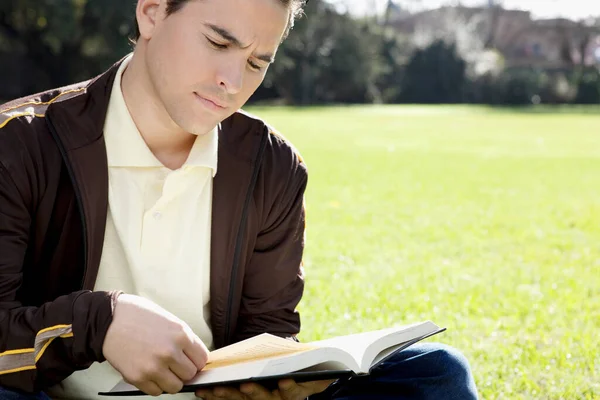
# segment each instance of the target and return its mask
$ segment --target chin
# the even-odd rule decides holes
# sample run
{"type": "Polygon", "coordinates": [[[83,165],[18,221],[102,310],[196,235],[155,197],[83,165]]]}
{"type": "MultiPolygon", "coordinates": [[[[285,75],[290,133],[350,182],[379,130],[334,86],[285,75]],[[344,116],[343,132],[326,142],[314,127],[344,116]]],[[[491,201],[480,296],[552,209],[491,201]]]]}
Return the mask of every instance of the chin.
{"type": "Polygon", "coordinates": [[[201,136],[210,132],[212,128],[210,128],[203,124],[204,125],[196,125],[184,127],[182,127],[183,130],[189,133],[197,136],[201,136]]]}
{"type": "Polygon", "coordinates": [[[216,121],[214,118],[210,119],[204,118],[194,118],[193,120],[189,118],[172,118],[175,123],[184,131],[198,136],[203,135],[209,132],[217,126],[220,121],[216,121]]]}
{"type": "Polygon", "coordinates": [[[210,132],[217,126],[219,122],[209,122],[203,121],[205,122],[195,124],[190,126],[190,129],[186,129],[188,132],[198,136],[204,135],[210,132]]]}

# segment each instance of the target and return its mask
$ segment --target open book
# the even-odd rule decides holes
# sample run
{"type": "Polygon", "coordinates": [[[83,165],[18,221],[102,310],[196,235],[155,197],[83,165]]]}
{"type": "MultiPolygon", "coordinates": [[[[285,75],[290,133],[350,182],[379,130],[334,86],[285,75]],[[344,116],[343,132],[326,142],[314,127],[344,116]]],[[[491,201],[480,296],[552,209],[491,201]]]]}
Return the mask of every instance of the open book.
{"type": "MultiPolygon", "coordinates": [[[[279,379],[293,379],[299,382],[342,378],[359,375],[365,375],[391,355],[406,348],[419,341],[445,330],[429,320],[417,324],[349,335],[315,342],[299,343],[267,334],[263,334],[211,352],[206,367],[184,386],[181,392],[191,392],[203,387],[226,386],[236,386],[245,382],[256,382],[269,388],[276,388],[279,379]]],[[[121,381],[108,392],[99,393],[106,396],[141,395],[144,393],[128,383],[121,381]]]]}

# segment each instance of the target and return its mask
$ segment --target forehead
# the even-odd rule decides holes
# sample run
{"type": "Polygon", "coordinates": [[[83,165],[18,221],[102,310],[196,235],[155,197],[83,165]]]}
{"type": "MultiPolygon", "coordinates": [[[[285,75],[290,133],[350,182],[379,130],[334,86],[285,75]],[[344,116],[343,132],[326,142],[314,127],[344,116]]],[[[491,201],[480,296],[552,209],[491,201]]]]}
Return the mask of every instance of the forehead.
{"type": "Polygon", "coordinates": [[[180,10],[192,24],[212,25],[220,27],[231,33],[245,45],[257,45],[263,47],[277,47],[280,43],[289,21],[290,11],[289,7],[283,4],[281,0],[191,0],[180,10]]]}

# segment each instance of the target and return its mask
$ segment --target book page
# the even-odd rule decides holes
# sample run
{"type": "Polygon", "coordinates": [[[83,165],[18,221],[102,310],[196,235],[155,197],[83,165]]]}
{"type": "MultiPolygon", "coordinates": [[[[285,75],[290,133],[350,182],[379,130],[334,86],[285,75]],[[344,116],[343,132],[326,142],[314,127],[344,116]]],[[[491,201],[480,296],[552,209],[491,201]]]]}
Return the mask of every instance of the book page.
{"type": "Polygon", "coordinates": [[[439,328],[434,324],[427,320],[426,322],[368,332],[349,335],[310,343],[310,345],[321,347],[331,347],[340,349],[350,354],[361,368],[361,372],[368,372],[372,362],[376,356],[387,348],[415,339],[439,328]]]}
{"type": "Polygon", "coordinates": [[[356,364],[360,366],[363,355],[367,347],[375,340],[381,336],[381,334],[377,332],[371,332],[367,333],[361,333],[327,339],[310,343],[312,345],[324,348],[333,348],[340,349],[349,354],[354,360],[356,364]]]}
{"type": "Polygon", "coordinates": [[[356,363],[360,365],[366,350],[369,346],[392,333],[396,332],[400,329],[405,329],[408,327],[404,327],[400,328],[391,328],[380,330],[341,336],[310,343],[311,345],[321,347],[331,347],[341,349],[350,354],[355,359],[356,363]]]}
{"type": "Polygon", "coordinates": [[[360,365],[363,370],[368,370],[396,349],[409,346],[435,333],[439,333],[442,329],[431,321],[427,321],[422,323],[409,325],[404,327],[388,330],[385,335],[380,336],[376,341],[374,341],[365,349],[362,361],[360,365]]]}
{"type": "Polygon", "coordinates": [[[231,365],[277,357],[285,356],[308,351],[315,349],[316,347],[308,344],[304,344],[285,339],[268,334],[263,334],[253,338],[213,351],[209,355],[207,364],[203,370],[204,371],[231,365]]]}

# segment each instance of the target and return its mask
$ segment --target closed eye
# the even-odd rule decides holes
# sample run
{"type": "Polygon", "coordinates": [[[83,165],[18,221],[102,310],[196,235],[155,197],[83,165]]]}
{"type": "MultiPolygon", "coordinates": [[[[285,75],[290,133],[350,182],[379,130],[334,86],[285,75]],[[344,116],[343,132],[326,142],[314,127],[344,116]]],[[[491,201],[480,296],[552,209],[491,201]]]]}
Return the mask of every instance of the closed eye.
{"type": "Polygon", "coordinates": [[[248,63],[252,69],[253,69],[258,72],[262,71],[263,69],[264,68],[260,66],[251,61],[248,61],[248,63]]]}
{"type": "Polygon", "coordinates": [[[224,50],[228,48],[228,45],[226,44],[221,44],[216,42],[212,40],[208,37],[206,37],[207,41],[215,48],[219,50],[224,50]]]}

